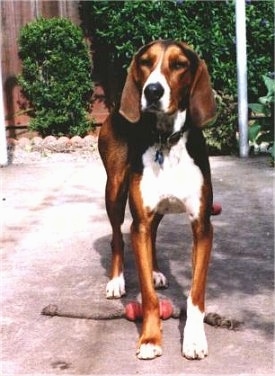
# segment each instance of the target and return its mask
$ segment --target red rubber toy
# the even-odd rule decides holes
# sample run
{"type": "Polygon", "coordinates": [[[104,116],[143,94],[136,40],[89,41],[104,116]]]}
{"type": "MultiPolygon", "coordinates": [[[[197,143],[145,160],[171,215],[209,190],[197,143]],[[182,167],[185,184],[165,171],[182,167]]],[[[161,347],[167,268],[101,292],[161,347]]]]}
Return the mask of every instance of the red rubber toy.
{"type": "Polygon", "coordinates": [[[221,214],[222,210],[222,208],[221,204],[217,203],[213,203],[211,213],[211,215],[215,215],[213,216],[221,214]]]}
{"type": "Polygon", "coordinates": [[[167,300],[160,300],[159,304],[160,308],[160,317],[164,320],[165,320],[171,317],[173,313],[173,309],[172,305],[170,301],[166,299],[167,300]]]}
{"type": "Polygon", "coordinates": [[[128,303],[125,308],[125,316],[128,320],[133,321],[139,320],[142,319],[142,308],[140,303],[134,301],[128,303]]]}
{"type": "MultiPolygon", "coordinates": [[[[125,308],[125,316],[128,320],[132,321],[141,320],[143,316],[142,311],[142,307],[140,303],[134,301],[128,303],[125,308]]],[[[172,305],[170,301],[166,299],[167,300],[160,300],[159,303],[160,313],[160,317],[164,320],[170,318],[173,313],[173,309],[172,305]]]]}

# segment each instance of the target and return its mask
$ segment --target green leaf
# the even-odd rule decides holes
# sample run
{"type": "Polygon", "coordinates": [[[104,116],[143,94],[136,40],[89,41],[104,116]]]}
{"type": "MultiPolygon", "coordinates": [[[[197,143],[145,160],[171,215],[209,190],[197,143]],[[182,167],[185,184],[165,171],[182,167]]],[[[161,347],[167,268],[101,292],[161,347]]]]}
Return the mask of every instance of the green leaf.
{"type": "Polygon", "coordinates": [[[265,75],[263,75],[263,79],[268,91],[267,97],[268,96],[273,97],[273,101],[274,99],[275,85],[275,81],[269,77],[265,75]]]}
{"type": "Polygon", "coordinates": [[[248,137],[251,142],[255,142],[258,136],[260,131],[261,131],[261,125],[256,123],[252,124],[254,125],[249,126],[248,131],[248,137]]]}
{"type": "Polygon", "coordinates": [[[259,103],[251,103],[247,106],[255,113],[264,113],[265,111],[265,106],[263,104],[259,103]]]}
{"type": "Polygon", "coordinates": [[[272,157],[272,158],[274,162],[275,156],[275,146],[274,141],[273,143],[268,150],[269,150],[270,153],[272,157]]]}

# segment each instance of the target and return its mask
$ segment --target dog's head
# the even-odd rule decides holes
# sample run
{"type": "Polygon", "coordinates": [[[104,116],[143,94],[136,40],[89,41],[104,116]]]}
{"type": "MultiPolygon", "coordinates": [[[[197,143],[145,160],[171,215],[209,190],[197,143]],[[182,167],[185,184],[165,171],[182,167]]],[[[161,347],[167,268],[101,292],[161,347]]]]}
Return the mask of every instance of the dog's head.
{"type": "Polygon", "coordinates": [[[199,58],[195,52],[183,42],[165,41],[155,41],[141,48],[134,57],[128,70],[128,74],[122,94],[120,108],[120,113],[129,121],[133,123],[137,122],[140,118],[141,112],[154,112],[172,115],[179,111],[187,110],[189,118],[194,125],[201,127],[214,118],[215,114],[215,102],[209,76],[205,62],[199,58]]]}

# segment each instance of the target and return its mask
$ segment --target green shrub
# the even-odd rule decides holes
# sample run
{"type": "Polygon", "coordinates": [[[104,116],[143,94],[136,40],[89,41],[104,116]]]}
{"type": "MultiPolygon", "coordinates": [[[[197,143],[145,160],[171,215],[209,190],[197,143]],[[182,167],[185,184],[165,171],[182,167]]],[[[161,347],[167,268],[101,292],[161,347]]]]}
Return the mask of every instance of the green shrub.
{"type": "Polygon", "coordinates": [[[249,140],[252,148],[255,152],[263,142],[268,145],[267,150],[270,154],[274,165],[275,154],[274,137],[274,121],[275,85],[274,78],[266,75],[263,75],[262,79],[266,87],[267,92],[266,95],[258,98],[258,102],[249,104],[250,109],[256,118],[252,123],[249,128],[249,140]]]}
{"type": "MultiPolygon", "coordinates": [[[[236,81],[235,26],[235,6],[233,1],[199,1],[195,0],[163,1],[134,1],[96,1],[82,2],[81,11],[84,26],[96,45],[101,50],[108,54],[109,60],[112,65],[123,66],[124,70],[128,66],[132,56],[140,46],[152,40],[161,38],[165,39],[169,38],[179,40],[184,40],[190,44],[208,64],[215,89],[236,97],[236,81]]],[[[274,13],[272,0],[265,1],[247,1],[246,11],[247,15],[248,68],[249,94],[259,95],[258,87],[262,85],[260,76],[273,69],[273,17],[274,13]]]]}
{"type": "Polygon", "coordinates": [[[17,78],[32,108],[32,118],[30,127],[43,135],[84,135],[91,126],[91,121],[88,120],[88,113],[92,89],[91,71],[92,65],[87,46],[83,39],[83,34],[80,28],[67,19],[57,18],[45,19],[41,18],[24,26],[21,30],[19,40],[19,53],[22,60],[22,74],[17,78]]]}
{"type": "Polygon", "coordinates": [[[217,119],[215,122],[204,129],[204,133],[208,146],[210,155],[229,154],[237,154],[238,146],[236,138],[236,134],[238,125],[238,121],[237,106],[232,95],[227,95],[222,92],[218,92],[220,93],[216,93],[217,113],[218,114],[217,119]]]}
{"type": "MultiPolygon", "coordinates": [[[[96,52],[95,59],[95,67],[98,77],[105,87],[105,91],[108,96],[109,103],[113,104],[117,102],[126,74],[126,68],[129,64],[133,54],[144,44],[155,39],[169,39],[183,40],[190,44],[207,63],[214,87],[231,106],[236,102],[237,92],[235,25],[235,2],[231,0],[225,1],[200,1],[194,0],[162,1],[137,1],[83,1],[80,8],[84,27],[88,36],[92,37],[96,52]]],[[[274,13],[272,0],[265,1],[246,1],[247,16],[248,92],[250,102],[255,101],[257,93],[263,94],[265,89],[260,77],[265,73],[273,70],[273,17],[274,13]]],[[[222,148],[232,144],[236,129],[236,113],[231,115],[222,114],[220,118],[229,123],[223,123],[223,129],[219,131],[213,129],[209,132],[215,137],[220,132],[220,139],[213,139],[212,144],[222,148]]]]}

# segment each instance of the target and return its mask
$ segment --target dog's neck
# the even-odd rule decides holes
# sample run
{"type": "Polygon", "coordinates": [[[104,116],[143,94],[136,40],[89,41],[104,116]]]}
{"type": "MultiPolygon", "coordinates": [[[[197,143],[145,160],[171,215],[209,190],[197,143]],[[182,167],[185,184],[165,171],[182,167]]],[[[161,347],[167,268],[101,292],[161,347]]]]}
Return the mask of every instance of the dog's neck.
{"type": "Polygon", "coordinates": [[[186,116],[186,110],[183,111],[177,111],[174,115],[169,115],[161,113],[156,113],[156,124],[154,130],[154,142],[156,146],[156,152],[155,161],[161,165],[163,162],[163,150],[170,150],[172,146],[176,145],[183,135],[187,129],[186,116]]]}

